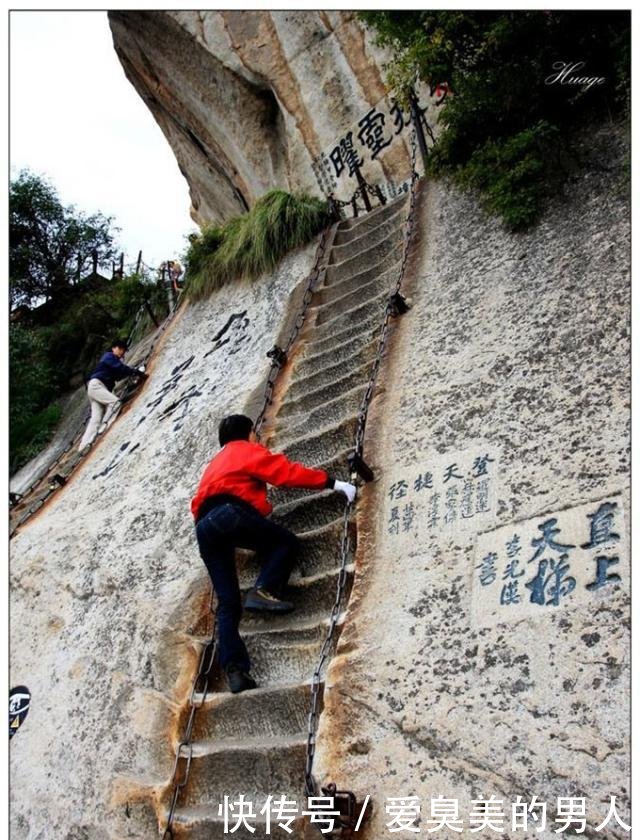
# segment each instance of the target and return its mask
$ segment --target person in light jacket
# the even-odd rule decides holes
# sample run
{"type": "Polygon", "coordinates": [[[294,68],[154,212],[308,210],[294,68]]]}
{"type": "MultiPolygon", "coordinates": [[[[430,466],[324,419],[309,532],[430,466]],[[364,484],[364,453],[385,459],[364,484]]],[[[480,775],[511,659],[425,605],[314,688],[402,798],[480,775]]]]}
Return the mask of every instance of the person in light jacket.
{"type": "Polygon", "coordinates": [[[138,376],[146,379],[148,374],[128,366],[122,361],[127,349],[127,345],[125,341],[117,339],[112,342],[111,350],[104,353],[95,369],[87,377],[87,392],[91,408],[91,415],[84,434],[78,447],[80,452],[88,448],[96,436],[105,411],[106,407],[118,402],[118,397],[113,394],[113,389],[117,381],[132,376],[138,376]]]}

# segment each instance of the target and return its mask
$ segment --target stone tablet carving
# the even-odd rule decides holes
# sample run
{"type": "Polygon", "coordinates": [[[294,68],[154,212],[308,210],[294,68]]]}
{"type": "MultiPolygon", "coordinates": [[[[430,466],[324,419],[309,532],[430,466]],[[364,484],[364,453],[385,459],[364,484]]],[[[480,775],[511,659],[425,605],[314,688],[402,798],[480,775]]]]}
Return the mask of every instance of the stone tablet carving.
{"type": "Polygon", "coordinates": [[[417,458],[414,466],[395,471],[386,483],[384,516],[386,532],[392,537],[427,535],[446,533],[453,535],[490,524],[495,507],[498,460],[497,453],[480,444],[476,449],[436,455],[432,454],[417,458]]]}
{"type": "Polygon", "coordinates": [[[518,522],[478,535],[473,572],[473,612],[476,625],[483,626],[546,615],[552,612],[578,606],[589,606],[618,592],[628,574],[625,533],[621,496],[616,495],[554,513],[549,513],[518,522]]]}

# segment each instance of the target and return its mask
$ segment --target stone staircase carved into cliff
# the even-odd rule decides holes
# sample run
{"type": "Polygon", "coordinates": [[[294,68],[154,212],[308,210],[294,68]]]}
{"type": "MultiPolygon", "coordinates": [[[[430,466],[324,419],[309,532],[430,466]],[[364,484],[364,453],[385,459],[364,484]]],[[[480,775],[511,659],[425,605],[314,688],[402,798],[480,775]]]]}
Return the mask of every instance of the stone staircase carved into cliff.
{"type": "MultiPolygon", "coordinates": [[[[295,603],[295,613],[271,617],[245,613],[240,626],[253,662],[252,672],[260,688],[237,695],[229,694],[223,677],[217,674],[196,719],[190,777],[174,816],[173,836],[204,840],[226,836],[218,807],[226,793],[234,802],[242,793],[258,813],[270,793],[275,798],[283,794],[305,809],[304,788],[305,752],[312,677],[336,593],[345,498],[338,493],[282,489],[271,491],[275,520],[297,533],[303,545],[301,565],[294,571],[286,597],[295,603]]],[[[268,419],[266,441],[272,450],[285,452],[289,458],[326,469],[333,476],[348,480],[347,455],[352,452],[357,412],[362,399],[377,346],[380,324],[387,298],[400,267],[406,200],[402,198],[365,216],[339,223],[322,287],[316,288],[298,344],[290,376],[276,415],[268,419]]],[[[259,565],[250,553],[237,553],[241,587],[245,593],[255,580],[259,565]]],[[[242,827],[231,836],[242,838],[267,836],[258,819],[255,834],[242,827]]],[[[292,836],[272,826],[271,836],[301,837],[300,823],[292,836]]],[[[189,641],[199,654],[208,639],[193,636],[189,641]]],[[[354,571],[350,564],[347,588],[340,624],[343,620],[354,571]]]]}

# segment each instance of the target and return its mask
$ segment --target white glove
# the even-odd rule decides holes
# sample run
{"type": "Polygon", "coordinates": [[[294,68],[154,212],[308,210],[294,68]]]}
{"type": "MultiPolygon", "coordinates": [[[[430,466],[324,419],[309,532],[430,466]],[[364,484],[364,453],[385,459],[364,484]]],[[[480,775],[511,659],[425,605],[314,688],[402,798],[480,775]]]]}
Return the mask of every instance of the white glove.
{"type": "Polygon", "coordinates": [[[334,490],[343,493],[346,497],[350,504],[353,502],[356,496],[356,492],[357,490],[356,486],[350,483],[337,480],[335,480],[334,486],[334,490]]]}

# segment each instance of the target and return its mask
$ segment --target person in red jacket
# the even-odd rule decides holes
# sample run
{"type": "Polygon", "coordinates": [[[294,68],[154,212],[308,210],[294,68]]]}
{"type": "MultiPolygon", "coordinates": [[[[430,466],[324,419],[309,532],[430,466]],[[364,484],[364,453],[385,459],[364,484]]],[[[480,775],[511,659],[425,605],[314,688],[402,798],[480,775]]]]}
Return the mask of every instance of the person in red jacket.
{"type": "Polygon", "coordinates": [[[334,489],[344,494],[351,504],[357,491],[354,485],[331,478],[324,470],[311,468],[289,460],[282,454],[274,454],[257,442],[251,419],[243,415],[230,415],[219,424],[220,451],[206,467],[191,503],[200,553],[208,571],[217,597],[217,618],[219,659],[233,693],[257,687],[249,673],[251,664],[246,647],[238,631],[242,608],[235,559],[235,548],[255,549],[263,564],[254,587],[247,596],[244,606],[247,610],[274,613],[290,612],[294,607],[292,603],[280,599],[282,591],[289,578],[299,547],[299,541],[293,533],[266,518],[273,509],[267,499],[266,485],[315,489],[334,489]]]}

